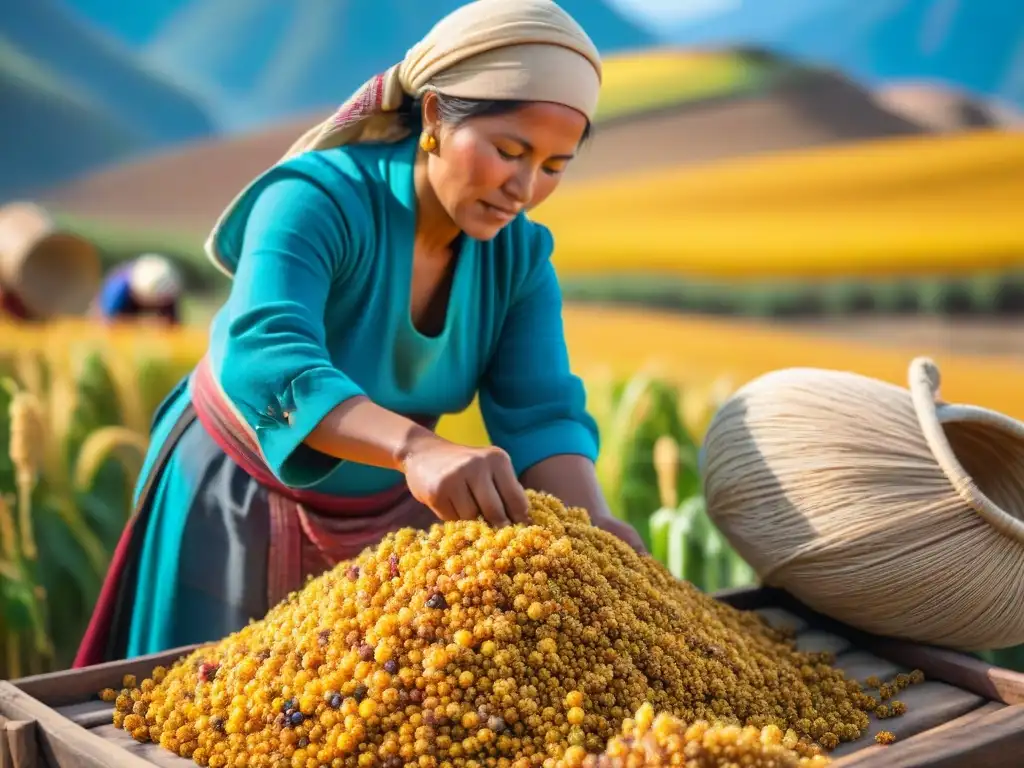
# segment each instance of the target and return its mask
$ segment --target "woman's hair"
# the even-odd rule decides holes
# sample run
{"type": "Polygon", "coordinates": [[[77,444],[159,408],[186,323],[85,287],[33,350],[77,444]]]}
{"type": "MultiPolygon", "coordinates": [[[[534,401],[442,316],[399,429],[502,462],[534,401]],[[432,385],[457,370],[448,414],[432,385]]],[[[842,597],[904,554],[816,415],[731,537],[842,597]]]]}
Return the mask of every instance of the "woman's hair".
{"type": "MultiPolygon", "coordinates": [[[[435,92],[439,116],[442,122],[455,126],[475,118],[491,117],[509,113],[528,105],[530,102],[515,100],[471,99],[448,96],[435,92]]],[[[421,101],[409,98],[402,106],[400,110],[412,129],[419,130],[422,126],[422,112],[421,101]]],[[[588,119],[580,144],[584,143],[591,137],[592,125],[588,119]]]]}

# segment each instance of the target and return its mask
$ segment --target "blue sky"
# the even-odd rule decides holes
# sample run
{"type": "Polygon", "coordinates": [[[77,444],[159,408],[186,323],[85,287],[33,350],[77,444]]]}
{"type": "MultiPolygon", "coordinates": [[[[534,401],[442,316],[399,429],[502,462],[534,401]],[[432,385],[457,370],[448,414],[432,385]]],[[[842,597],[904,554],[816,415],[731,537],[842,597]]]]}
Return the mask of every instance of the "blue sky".
{"type": "Polygon", "coordinates": [[[744,0],[607,0],[613,5],[644,24],[651,25],[670,23],[676,24],[688,21],[693,21],[741,6],[744,0]]]}

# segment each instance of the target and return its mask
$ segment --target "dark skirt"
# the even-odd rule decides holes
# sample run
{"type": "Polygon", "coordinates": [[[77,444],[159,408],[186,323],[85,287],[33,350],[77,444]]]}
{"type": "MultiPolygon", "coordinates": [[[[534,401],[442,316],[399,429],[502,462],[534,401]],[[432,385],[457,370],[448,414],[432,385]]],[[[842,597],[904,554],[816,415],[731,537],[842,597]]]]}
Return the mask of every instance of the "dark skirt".
{"type": "Polygon", "coordinates": [[[387,531],[405,527],[426,528],[437,521],[430,511],[406,493],[386,508],[360,517],[335,517],[283,499],[279,493],[257,482],[219,446],[188,405],[165,436],[138,496],[136,510],[119,543],[88,630],[74,664],[78,667],[218,640],[259,619],[291,589],[299,589],[305,575],[316,575],[340,560],[355,556],[369,543],[377,542],[387,531]],[[290,575],[290,583],[281,583],[280,560],[295,558],[298,547],[303,548],[305,573],[290,575]],[[302,529],[301,543],[294,532],[302,529]]]}
{"type": "Polygon", "coordinates": [[[174,641],[180,645],[216,640],[244,627],[250,619],[261,619],[268,611],[267,572],[270,535],[268,490],[261,486],[223,452],[197,420],[183,434],[176,451],[177,471],[194,480],[194,492],[190,500],[182,538],[178,574],[177,626],[181,628],[174,641]]]}

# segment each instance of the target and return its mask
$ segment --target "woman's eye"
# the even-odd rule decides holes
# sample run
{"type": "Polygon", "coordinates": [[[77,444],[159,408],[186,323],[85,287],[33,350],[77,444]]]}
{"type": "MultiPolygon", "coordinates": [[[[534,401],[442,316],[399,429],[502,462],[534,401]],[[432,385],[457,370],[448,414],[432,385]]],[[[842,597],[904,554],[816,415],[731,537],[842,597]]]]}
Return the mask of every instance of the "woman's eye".
{"type": "MultiPolygon", "coordinates": [[[[505,150],[499,147],[495,147],[496,151],[501,158],[507,161],[515,161],[523,159],[523,154],[517,154],[505,150]]],[[[563,163],[557,166],[544,166],[542,169],[544,173],[550,176],[558,176],[565,172],[565,164],[563,163]]]]}

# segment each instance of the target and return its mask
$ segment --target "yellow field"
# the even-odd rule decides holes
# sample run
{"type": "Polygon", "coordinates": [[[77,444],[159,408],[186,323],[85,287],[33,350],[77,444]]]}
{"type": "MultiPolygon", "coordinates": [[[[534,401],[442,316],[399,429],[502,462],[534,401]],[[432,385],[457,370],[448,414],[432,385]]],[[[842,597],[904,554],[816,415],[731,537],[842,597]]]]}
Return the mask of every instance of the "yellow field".
{"type": "MultiPolygon", "coordinates": [[[[0,462],[0,564],[6,589],[0,601],[0,677],[9,678],[66,668],[71,662],[122,528],[146,447],[149,416],[158,401],[205,351],[206,331],[196,326],[177,331],[135,326],[106,329],[93,323],[71,322],[38,328],[0,324],[0,434],[4,437],[7,462],[0,462]]],[[[685,449],[690,473],[696,445],[714,405],[732,388],[763,372],[792,365],[814,365],[850,369],[902,384],[910,357],[930,350],[883,350],[767,328],[749,323],[685,318],[639,311],[594,309],[571,306],[564,312],[568,341],[576,369],[587,379],[592,411],[602,425],[603,449],[597,472],[615,513],[651,536],[651,551],[674,570],[666,535],[681,535],[679,525],[655,527],[650,513],[666,506],[647,456],[667,428],[685,449]],[[615,398],[606,384],[616,377],[630,378],[627,396],[615,398]],[[643,372],[683,384],[681,393],[659,383],[648,388],[643,372]]],[[[934,354],[944,374],[943,394],[949,399],[986,405],[1023,417],[1024,363],[1004,363],[958,355],[934,354]]],[[[483,444],[487,440],[477,410],[442,421],[441,433],[460,442],[483,444]]],[[[688,572],[672,570],[701,588],[713,588],[688,572]]],[[[708,562],[688,555],[687,562],[708,562]]],[[[689,509],[689,496],[678,510],[689,509]]]]}
{"type": "MultiPolygon", "coordinates": [[[[640,310],[569,306],[564,309],[565,330],[574,369],[591,383],[645,372],[691,388],[705,388],[713,380],[726,379],[737,386],[771,370],[799,365],[849,370],[905,386],[907,365],[915,355],[932,355],[943,374],[943,395],[948,401],[968,403],[991,408],[1024,420],[1024,361],[949,353],[942,349],[883,347],[792,332],[751,322],[688,317],[640,310]]],[[[156,329],[103,329],[91,324],[65,323],[34,331],[0,324],[0,357],[19,349],[49,348],[53,354],[71,355],[73,348],[101,344],[108,350],[107,358],[129,367],[137,360],[156,358],[168,362],[173,369],[184,370],[205,350],[206,334],[203,328],[186,328],[172,333],[156,329]]],[[[484,444],[487,436],[475,406],[463,414],[444,418],[440,429],[443,435],[469,443],[484,444]]]]}
{"type": "Polygon", "coordinates": [[[561,275],[659,272],[691,277],[752,281],[766,278],[876,276],[919,273],[965,274],[1024,266],[1024,227],[1020,226],[1024,186],[1024,133],[981,131],[969,134],[880,140],[849,145],[738,158],[705,166],[640,173],[562,189],[532,215],[555,231],[557,249],[555,262],[561,275]]]}
{"type": "Polygon", "coordinates": [[[584,376],[604,372],[626,377],[642,370],[685,385],[699,385],[724,375],[739,385],[763,373],[785,367],[808,366],[848,370],[905,386],[907,368],[914,355],[931,355],[942,371],[944,398],[996,409],[1018,418],[1024,418],[1024,362],[949,352],[942,349],[886,347],[810,335],[746,321],[690,317],[641,310],[570,306],[564,312],[566,335],[574,367],[584,376]]]}
{"type": "Polygon", "coordinates": [[[755,85],[764,68],[733,52],[726,50],[694,51],[665,48],[610,56],[604,59],[602,90],[596,121],[600,121],[674,105],[697,99],[725,94],[755,85]]]}
{"type": "MultiPolygon", "coordinates": [[[[968,403],[993,409],[1024,420],[1024,363],[963,354],[953,354],[941,349],[880,347],[870,344],[846,342],[777,329],[750,322],[695,318],[636,310],[568,306],[564,313],[567,339],[574,368],[585,378],[629,377],[642,370],[689,387],[702,388],[715,379],[725,379],[738,386],[768,371],[788,367],[807,366],[847,370],[906,386],[907,367],[914,356],[931,355],[940,368],[943,380],[942,393],[946,401],[968,403]]],[[[476,408],[442,421],[443,433],[476,444],[486,444],[486,434],[476,408]]]]}

